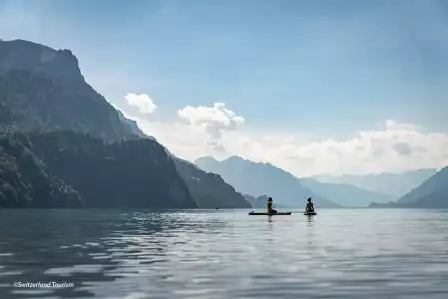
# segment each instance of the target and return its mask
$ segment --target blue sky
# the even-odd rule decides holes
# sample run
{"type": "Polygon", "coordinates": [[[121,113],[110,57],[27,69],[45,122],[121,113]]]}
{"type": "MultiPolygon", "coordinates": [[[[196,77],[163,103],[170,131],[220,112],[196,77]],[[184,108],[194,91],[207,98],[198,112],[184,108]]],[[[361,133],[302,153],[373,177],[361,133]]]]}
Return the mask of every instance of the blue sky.
{"type": "MultiPolygon", "coordinates": [[[[161,122],[174,121],[178,110],[186,106],[212,106],[216,102],[226,102],[226,107],[245,118],[245,125],[253,131],[263,131],[271,134],[298,132],[310,135],[316,140],[326,138],[345,139],[358,132],[378,128],[391,118],[399,123],[419,125],[429,132],[447,132],[448,123],[448,2],[441,0],[337,1],[327,0],[307,1],[293,0],[269,1],[265,0],[223,1],[20,1],[0,1],[0,39],[22,38],[58,48],[70,48],[79,59],[81,68],[88,82],[118,108],[127,106],[123,95],[131,92],[148,94],[159,108],[150,118],[161,122]]],[[[135,107],[126,107],[127,111],[144,119],[147,115],[139,114],[135,107]]]]}

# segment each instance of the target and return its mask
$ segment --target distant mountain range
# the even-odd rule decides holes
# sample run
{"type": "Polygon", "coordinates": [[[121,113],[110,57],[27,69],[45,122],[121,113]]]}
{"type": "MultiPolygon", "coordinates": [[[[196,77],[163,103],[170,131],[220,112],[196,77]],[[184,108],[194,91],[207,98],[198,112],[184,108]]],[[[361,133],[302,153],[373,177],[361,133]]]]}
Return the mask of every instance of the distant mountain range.
{"type": "Polygon", "coordinates": [[[219,174],[239,192],[246,194],[251,194],[252,196],[267,195],[273,198],[274,202],[289,207],[305,207],[307,197],[313,197],[316,207],[329,208],[339,207],[339,205],[325,198],[314,193],[309,189],[303,186],[298,179],[290,173],[283,170],[268,163],[257,163],[235,156],[220,162],[210,157],[198,158],[194,163],[202,169],[211,172],[219,174]]]}
{"type": "Polygon", "coordinates": [[[399,199],[398,201],[385,204],[373,203],[369,207],[380,207],[403,208],[448,208],[448,167],[444,167],[438,172],[429,178],[420,185],[399,199]]]}
{"type": "Polygon", "coordinates": [[[248,208],[249,204],[240,193],[218,176],[201,171],[191,163],[176,158],[153,138],[145,136],[135,123],[116,110],[84,80],[76,57],[68,50],[55,50],[49,47],[23,40],[0,41],[0,141],[4,144],[0,148],[0,195],[0,207],[99,207],[143,207],[147,208],[166,207],[174,208],[197,207],[248,208]],[[53,153],[58,160],[54,160],[48,153],[53,153]],[[84,172],[79,168],[83,166],[84,172]]]}
{"type": "Polygon", "coordinates": [[[311,177],[321,182],[327,183],[346,184],[353,185],[368,190],[384,194],[388,194],[397,198],[403,196],[422,183],[438,171],[435,169],[420,169],[422,170],[411,171],[400,173],[387,173],[363,175],[346,175],[336,176],[320,175],[311,177]]]}
{"type": "Polygon", "coordinates": [[[368,207],[371,202],[379,202],[384,203],[396,200],[396,197],[389,195],[364,189],[348,184],[323,183],[311,178],[301,178],[300,180],[301,184],[319,195],[329,199],[338,204],[344,207],[368,207]]]}
{"type": "Polygon", "coordinates": [[[220,174],[223,178],[235,187],[239,191],[243,193],[256,194],[268,194],[276,198],[276,201],[283,205],[292,206],[297,206],[296,201],[300,202],[299,206],[304,206],[306,197],[313,197],[318,206],[325,207],[367,207],[372,201],[379,202],[388,202],[397,199],[397,197],[363,189],[349,184],[323,183],[311,178],[298,178],[287,172],[279,168],[268,163],[257,163],[237,157],[232,157],[222,162],[210,157],[205,157],[196,160],[195,164],[205,170],[220,174]]]}

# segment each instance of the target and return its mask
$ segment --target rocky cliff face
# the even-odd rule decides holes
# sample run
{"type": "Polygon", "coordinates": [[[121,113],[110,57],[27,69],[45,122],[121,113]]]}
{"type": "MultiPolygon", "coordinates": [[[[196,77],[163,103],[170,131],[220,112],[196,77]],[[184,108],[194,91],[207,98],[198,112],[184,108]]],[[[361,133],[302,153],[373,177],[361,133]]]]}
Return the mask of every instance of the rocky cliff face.
{"type": "Polygon", "coordinates": [[[77,59],[70,50],[55,50],[43,45],[22,40],[4,41],[0,41],[0,72],[4,73],[13,70],[26,70],[35,74],[42,74],[52,78],[57,79],[67,84],[74,85],[78,84],[83,85],[85,82],[80,70],[77,59]]]}

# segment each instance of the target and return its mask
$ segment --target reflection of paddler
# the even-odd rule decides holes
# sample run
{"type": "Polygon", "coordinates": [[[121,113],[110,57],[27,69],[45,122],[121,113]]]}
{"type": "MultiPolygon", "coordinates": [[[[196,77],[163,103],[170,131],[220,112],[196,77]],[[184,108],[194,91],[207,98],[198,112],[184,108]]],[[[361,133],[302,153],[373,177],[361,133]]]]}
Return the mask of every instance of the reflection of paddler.
{"type": "Polygon", "coordinates": [[[272,203],[273,201],[271,197],[269,197],[267,205],[267,212],[270,214],[275,214],[278,212],[272,208],[272,203]]]}

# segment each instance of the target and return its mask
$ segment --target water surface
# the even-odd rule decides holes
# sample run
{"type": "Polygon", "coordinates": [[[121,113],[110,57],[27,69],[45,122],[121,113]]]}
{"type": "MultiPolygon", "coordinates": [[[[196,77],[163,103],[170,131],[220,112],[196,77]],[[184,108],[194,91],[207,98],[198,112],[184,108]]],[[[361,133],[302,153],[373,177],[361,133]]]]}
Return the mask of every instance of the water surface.
{"type": "Polygon", "coordinates": [[[102,210],[0,210],[0,298],[235,298],[392,298],[448,298],[448,210],[379,210],[355,209],[350,210],[320,210],[316,217],[308,217],[298,213],[288,216],[248,216],[246,210],[192,211],[173,211],[167,212],[102,210]],[[14,288],[14,282],[44,282],[71,283],[74,287],[56,288],[14,288]]]}

